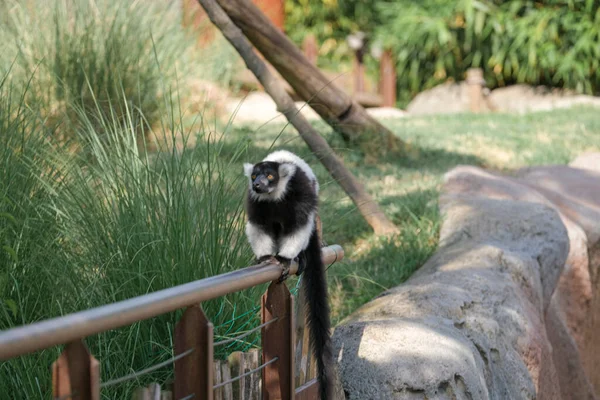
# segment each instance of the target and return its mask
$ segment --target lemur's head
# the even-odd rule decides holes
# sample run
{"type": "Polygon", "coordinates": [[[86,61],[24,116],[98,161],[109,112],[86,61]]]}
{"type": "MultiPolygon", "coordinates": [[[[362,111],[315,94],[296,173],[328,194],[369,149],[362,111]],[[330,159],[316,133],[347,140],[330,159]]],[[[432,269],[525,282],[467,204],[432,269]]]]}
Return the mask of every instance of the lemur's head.
{"type": "Polygon", "coordinates": [[[277,201],[285,192],[287,184],[294,172],[296,168],[293,164],[263,161],[253,165],[248,163],[244,164],[244,173],[249,179],[249,188],[253,196],[265,200],[272,198],[277,201]]]}

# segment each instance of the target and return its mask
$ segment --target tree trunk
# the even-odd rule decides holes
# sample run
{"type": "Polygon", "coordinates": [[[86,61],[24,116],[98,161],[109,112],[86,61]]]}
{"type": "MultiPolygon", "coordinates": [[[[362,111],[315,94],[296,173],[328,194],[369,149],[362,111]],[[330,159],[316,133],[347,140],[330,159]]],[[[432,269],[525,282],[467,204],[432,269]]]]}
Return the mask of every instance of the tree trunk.
{"type": "Polygon", "coordinates": [[[302,52],[281,30],[277,29],[261,11],[248,0],[216,0],[222,8],[252,43],[292,87],[297,94],[305,101],[350,144],[356,145],[368,154],[377,155],[403,150],[404,146],[402,141],[367,113],[363,108],[323,75],[321,71],[306,58],[302,52]]]}
{"type": "Polygon", "coordinates": [[[197,0],[204,8],[212,22],[220,29],[226,39],[233,45],[244,60],[247,66],[255,75],[275,102],[278,108],[296,129],[312,151],[349,196],[376,234],[387,234],[399,232],[397,228],[385,215],[360,183],[350,172],[324,139],[316,132],[312,126],[299,112],[290,96],[285,90],[281,82],[270,73],[265,64],[254,51],[251,44],[241,31],[232,21],[215,0],[197,0]]]}

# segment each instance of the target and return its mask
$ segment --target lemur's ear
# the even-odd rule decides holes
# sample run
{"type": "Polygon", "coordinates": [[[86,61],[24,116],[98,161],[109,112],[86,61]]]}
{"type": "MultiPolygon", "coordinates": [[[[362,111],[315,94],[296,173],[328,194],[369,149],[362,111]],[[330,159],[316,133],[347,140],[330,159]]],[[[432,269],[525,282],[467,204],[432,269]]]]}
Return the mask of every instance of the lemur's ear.
{"type": "Polygon", "coordinates": [[[248,163],[244,163],[243,168],[244,166],[244,175],[248,177],[250,177],[252,173],[254,166],[253,164],[248,163]]]}
{"type": "Polygon", "coordinates": [[[284,177],[292,175],[295,171],[296,169],[295,165],[287,163],[284,163],[279,166],[279,173],[280,177],[284,177]]]}

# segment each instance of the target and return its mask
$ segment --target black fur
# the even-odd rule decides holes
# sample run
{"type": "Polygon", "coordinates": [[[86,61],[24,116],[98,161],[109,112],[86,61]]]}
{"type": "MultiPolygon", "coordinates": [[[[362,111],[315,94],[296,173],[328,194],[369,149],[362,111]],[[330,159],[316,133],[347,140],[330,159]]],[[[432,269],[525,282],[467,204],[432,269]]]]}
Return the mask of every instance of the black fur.
{"type": "MultiPolygon", "coordinates": [[[[247,212],[249,221],[269,232],[272,232],[276,242],[284,235],[289,234],[299,227],[306,224],[311,213],[317,212],[318,201],[317,196],[306,174],[298,168],[289,182],[285,196],[279,201],[275,202],[267,201],[261,201],[254,199],[248,192],[247,203],[247,212]]],[[[281,179],[277,175],[276,179],[281,179]]]]}
{"type": "Polygon", "coordinates": [[[325,270],[321,256],[321,247],[315,223],[307,249],[303,251],[300,258],[305,260],[305,264],[302,284],[307,304],[307,316],[311,345],[314,356],[317,361],[317,367],[320,396],[321,400],[333,399],[333,380],[331,374],[331,369],[333,361],[330,343],[330,311],[328,301],[328,293],[325,270]]]}
{"type": "MultiPolygon", "coordinates": [[[[331,377],[332,357],[330,345],[330,315],[326,277],[325,271],[321,256],[321,248],[315,221],[308,247],[299,254],[299,266],[298,275],[303,272],[303,281],[302,285],[305,292],[307,307],[306,311],[312,351],[317,362],[318,378],[320,389],[320,400],[333,399],[333,381],[331,377]]],[[[312,183],[306,175],[300,168],[296,168],[296,172],[289,182],[285,196],[279,201],[258,201],[248,194],[246,207],[249,221],[266,231],[271,232],[277,244],[283,235],[291,233],[303,225],[308,223],[311,214],[316,214],[318,206],[318,197],[312,183]]],[[[260,162],[255,166],[253,173],[259,174],[272,169],[272,165],[262,166],[260,162]]],[[[282,179],[277,175],[274,180],[282,179]]]]}

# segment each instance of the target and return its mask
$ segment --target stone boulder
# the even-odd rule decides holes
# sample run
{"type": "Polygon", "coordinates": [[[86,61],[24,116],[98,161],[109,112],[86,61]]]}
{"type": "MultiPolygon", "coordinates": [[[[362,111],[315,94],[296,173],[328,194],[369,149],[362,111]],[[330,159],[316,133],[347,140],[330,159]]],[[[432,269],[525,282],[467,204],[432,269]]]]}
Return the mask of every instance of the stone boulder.
{"type": "Polygon", "coordinates": [[[600,216],[593,211],[600,203],[600,175],[593,175],[593,171],[566,167],[543,167],[519,171],[514,177],[497,176],[476,167],[458,167],[446,174],[440,205],[443,216],[439,248],[435,255],[404,284],[385,292],[350,316],[337,327],[333,335],[342,383],[348,399],[593,399],[599,352],[584,354],[587,348],[595,350],[600,338],[593,340],[588,333],[597,327],[585,319],[581,311],[588,312],[600,292],[592,283],[592,269],[600,267],[600,257],[595,261],[588,257],[589,241],[600,224],[600,216]]]}
{"type": "MultiPolygon", "coordinates": [[[[493,111],[515,113],[522,113],[567,108],[580,105],[600,107],[600,97],[581,95],[571,91],[549,88],[541,86],[535,87],[522,84],[518,84],[492,90],[484,89],[482,111],[493,111]]],[[[407,106],[407,111],[413,115],[442,114],[465,113],[470,111],[469,88],[467,82],[447,82],[439,85],[418,94],[407,106]]]]}

